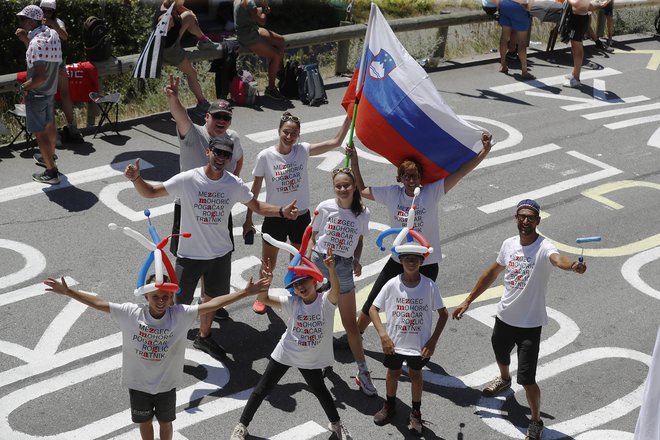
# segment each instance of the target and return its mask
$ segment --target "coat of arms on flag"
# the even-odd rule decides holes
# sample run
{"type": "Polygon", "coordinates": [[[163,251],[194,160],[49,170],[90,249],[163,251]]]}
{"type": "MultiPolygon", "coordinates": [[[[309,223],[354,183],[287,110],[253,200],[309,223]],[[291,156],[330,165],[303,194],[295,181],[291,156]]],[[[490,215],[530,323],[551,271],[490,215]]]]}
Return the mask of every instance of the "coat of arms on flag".
{"type": "Polygon", "coordinates": [[[391,55],[385,50],[381,49],[377,55],[373,57],[369,65],[368,71],[371,78],[379,80],[385,78],[395,67],[396,69],[396,64],[393,59],[391,55]]]}

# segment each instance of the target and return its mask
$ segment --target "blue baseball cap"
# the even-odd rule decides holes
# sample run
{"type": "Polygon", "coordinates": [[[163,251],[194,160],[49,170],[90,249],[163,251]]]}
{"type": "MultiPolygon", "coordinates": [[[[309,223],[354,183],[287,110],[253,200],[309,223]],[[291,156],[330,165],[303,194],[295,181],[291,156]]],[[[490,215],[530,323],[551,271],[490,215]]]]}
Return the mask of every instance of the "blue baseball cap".
{"type": "Polygon", "coordinates": [[[516,213],[521,209],[530,209],[534,211],[538,214],[540,213],[540,207],[538,203],[534,200],[532,199],[525,199],[520,201],[517,205],[516,213]]]}

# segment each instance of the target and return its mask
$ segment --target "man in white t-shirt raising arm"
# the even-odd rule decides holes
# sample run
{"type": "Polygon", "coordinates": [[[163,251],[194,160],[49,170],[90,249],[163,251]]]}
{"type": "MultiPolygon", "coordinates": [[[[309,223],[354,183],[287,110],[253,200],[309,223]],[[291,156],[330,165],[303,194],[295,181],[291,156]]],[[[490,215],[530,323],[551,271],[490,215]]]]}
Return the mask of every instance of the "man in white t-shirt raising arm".
{"type": "Polygon", "coordinates": [[[538,234],[536,228],[540,222],[540,207],[536,201],[527,198],[518,203],[515,217],[519,233],[503,242],[496,261],[482,274],[466,300],[453,311],[453,319],[460,319],[472,303],[496,280],[500,273],[504,271],[504,293],[498,305],[496,319],[491,339],[500,375],[483,390],[484,396],[491,397],[511,387],[511,378],[509,370],[511,350],[517,345],[518,361],[517,382],[524,387],[531,414],[531,420],[528,430],[526,440],[540,440],[543,427],[543,423],[540,417],[540,390],[535,379],[542,327],[548,323],[545,300],[548,282],[552,266],[581,274],[586,271],[586,266],[583,262],[573,261],[570,257],[561,255],[551,242],[538,234]]]}
{"type": "MultiPolygon", "coordinates": [[[[182,172],[161,183],[149,183],[141,178],[138,158],[134,164],[128,165],[124,173],[142,197],[151,198],[173,196],[180,199],[182,215],[181,230],[192,234],[190,238],[181,240],[177,251],[176,270],[180,291],[176,298],[177,303],[191,304],[198,281],[203,277],[202,302],[207,302],[215,297],[229,293],[230,286],[232,243],[227,223],[233,204],[242,203],[262,216],[297,218],[296,200],[281,207],[258,201],[244,181],[223,169],[231,162],[233,147],[230,138],[212,138],[206,151],[207,163],[203,166],[182,172]]],[[[226,354],[223,348],[212,339],[210,332],[214,314],[200,315],[200,329],[193,346],[217,358],[223,358],[226,354]]]]}

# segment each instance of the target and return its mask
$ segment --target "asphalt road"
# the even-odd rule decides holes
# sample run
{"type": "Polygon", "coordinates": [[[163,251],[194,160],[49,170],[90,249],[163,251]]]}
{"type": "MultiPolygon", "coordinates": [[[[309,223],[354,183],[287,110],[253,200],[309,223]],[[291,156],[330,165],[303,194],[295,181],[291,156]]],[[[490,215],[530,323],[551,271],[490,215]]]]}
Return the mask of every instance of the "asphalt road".
{"type": "MultiPolygon", "coordinates": [[[[556,270],[552,275],[547,299],[551,323],[544,330],[538,377],[542,393],[542,416],[548,426],[543,439],[632,440],[657,328],[660,294],[660,85],[658,40],[637,35],[619,43],[617,53],[587,51],[591,67],[584,70],[582,90],[562,88],[563,75],[569,72],[570,56],[566,50],[531,58],[530,65],[538,80],[527,84],[498,72],[494,58],[452,61],[429,75],[454,111],[492,132],[497,142],[488,159],[442,199],[440,221],[443,257],[438,282],[448,307],[456,306],[495,257],[502,241],[516,232],[512,206],[526,196],[537,198],[545,215],[538,229],[568,255],[577,255],[576,237],[601,235],[602,242],[584,246],[588,272],[582,276],[556,270]]],[[[171,225],[171,200],[143,200],[120,175],[126,163],[138,157],[154,166],[143,171],[147,180],[165,180],[178,171],[178,146],[168,113],[121,124],[120,136],[109,134],[58,150],[60,169],[66,176],[65,183],[49,189],[28,180],[36,169],[29,151],[0,149],[0,407],[0,439],[77,439],[138,438],[128,412],[128,393],[120,387],[120,338],[110,317],[52,294],[44,294],[41,282],[46,276],[68,276],[77,287],[116,302],[133,301],[134,279],[147,253],[126,237],[107,228],[109,221],[148,233],[142,210],[149,207],[155,227],[165,236],[171,225]]],[[[490,346],[492,318],[501,288],[494,286],[461,322],[449,321],[426,374],[422,411],[426,427],[424,438],[467,440],[524,439],[529,412],[523,391],[518,386],[501,398],[481,398],[480,388],[498,374],[490,346]]],[[[258,317],[251,310],[251,300],[228,307],[232,318],[213,330],[214,336],[231,355],[223,364],[189,347],[184,385],[178,394],[177,439],[228,438],[285,325],[277,312],[258,317]]],[[[248,183],[257,152],[273,143],[279,115],[286,108],[303,119],[302,141],[315,142],[334,135],[343,116],[339,103],[348,81],[340,80],[328,85],[329,104],[314,109],[295,102],[285,106],[262,97],[260,109],[237,108],[232,127],[240,133],[246,158],[242,177],[248,183]]],[[[328,439],[324,414],[297,371],[291,370],[259,411],[249,430],[254,438],[291,439],[328,439]]],[[[349,353],[339,351],[328,384],[355,439],[405,438],[411,390],[406,379],[399,384],[399,412],[393,424],[377,428],[371,421],[382,400],[363,396],[353,383],[356,369],[349,353]]],[[[385,220],[384,207],[369,202],[372,223],[363,258],[364,274],[357,282],[359,305],[387,256],[376,248],[375,239],[385,220]]],[[[329,171],[343,161],[341,154],[334,152],[309,160],[313,203],[332,197],[329,171]]],[[[237,289],[258,270],[260,239],[254,246],[237,245],[230,284],[237,289]]],[[[393,184],[395,168],[363,150],[362,168],[367,185],[393,184]]],[[[369,365],[381,397],[385,392],[381,346],[371,327],[363,337],[369,365]]],[[[244,210],[234,210],[234,225],[241,225],[244,210]]],[[[283,277],[284,256],[280,257],[275,280],[283,277]]],[[[337,318],[337,336],[343,331],[337,318]]]]}

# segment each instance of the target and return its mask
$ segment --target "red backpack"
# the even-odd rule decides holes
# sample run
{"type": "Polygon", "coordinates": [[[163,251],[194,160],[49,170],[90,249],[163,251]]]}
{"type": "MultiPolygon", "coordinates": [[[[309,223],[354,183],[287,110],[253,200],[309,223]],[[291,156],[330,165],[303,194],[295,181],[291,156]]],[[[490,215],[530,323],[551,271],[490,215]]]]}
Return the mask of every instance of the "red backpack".
{"type": "Polygon", "coordinates": [[[238,105],[249,106],[254,106],[256,102],[256,98],[258,94],[257,83],[252,73],[244,69],[237,72],[237,75],[232,79],[231,88],[231,92],[230,90],[232,100],[238,105]]]}

